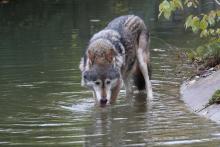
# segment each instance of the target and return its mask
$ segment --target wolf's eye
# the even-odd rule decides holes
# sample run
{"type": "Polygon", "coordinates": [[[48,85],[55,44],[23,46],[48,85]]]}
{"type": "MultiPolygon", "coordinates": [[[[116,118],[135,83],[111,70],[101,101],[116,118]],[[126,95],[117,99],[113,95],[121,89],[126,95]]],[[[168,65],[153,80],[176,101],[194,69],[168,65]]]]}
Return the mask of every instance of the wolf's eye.
{"type": "Polygon", "coordinates": [[[87,76],[85,75],[82,77],[85,79],[87,79],[87,76]]]}
{"type": "Polygon", "coordinates": [[[100,85],[101,84],[100,81],[96,81],[95,83],[96,85],[100,85]]]}
{"type": "Polygon", "coordinates": [[[107,80],[106,83],[108,85],[112,82],[109,80],[107,80]]]}

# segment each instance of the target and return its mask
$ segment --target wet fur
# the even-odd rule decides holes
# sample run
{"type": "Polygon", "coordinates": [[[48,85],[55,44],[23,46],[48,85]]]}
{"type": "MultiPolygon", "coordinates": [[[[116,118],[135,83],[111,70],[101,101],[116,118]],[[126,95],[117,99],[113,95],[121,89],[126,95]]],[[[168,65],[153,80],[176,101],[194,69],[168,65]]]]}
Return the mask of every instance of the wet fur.
{"type": "MultiPolygon", "coordinates": [[[[138,16],[130,15],[119,17],[110,22],[106,28],[95,34],[93,36],[90,40],[85,56],[82,59],[80,63],[80,69],[82,73],[82,85],[86,85],[88,81],[95,81],[99,78],[104,83],[106,79],[117,80],[111,87],[111,96],[109,101],[111,102],[115,101],[120,89],[123,80],[123,82],[126,90],[126,94],[131,92],[131,87],[129,83],[129,80],[132,75],[134,83],[139,90],[146,89],[150,97],[152,97],[152,90],[150,80],[150,63],[149,40],[149,33],[142,19],[141,20],[138,16]]],[[[105,84],[103,86],[101,92],[101,98],[97,99],[99,100],[106,97],[105,84]]],[[[91,89],[97,94],[93,87],[91,89]]]]}

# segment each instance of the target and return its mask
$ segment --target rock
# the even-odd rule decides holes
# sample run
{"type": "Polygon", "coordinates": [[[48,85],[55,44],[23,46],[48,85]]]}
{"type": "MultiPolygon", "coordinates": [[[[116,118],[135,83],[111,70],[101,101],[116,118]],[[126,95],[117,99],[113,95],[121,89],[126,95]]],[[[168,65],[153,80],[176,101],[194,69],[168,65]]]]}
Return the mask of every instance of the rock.
{"type": "Polygon", "coordinates": [[[197,79],[196,81],[192,82],[189,85],[189,82],[184,83],[181,87],[181,91],[180,89],[181,94],[181,98],[192,111],[202,116],[204,116],[210,119],[219,123],[220,123],[220,105],[215,104],[208,107],[203,110],[202,109],[209,101],[209,100],[215,92],[216,90],[220,89],[220,70],[219,70],[206,77],[197,79]],[[198,111],[201,110],[203,111],[198,111]]]}

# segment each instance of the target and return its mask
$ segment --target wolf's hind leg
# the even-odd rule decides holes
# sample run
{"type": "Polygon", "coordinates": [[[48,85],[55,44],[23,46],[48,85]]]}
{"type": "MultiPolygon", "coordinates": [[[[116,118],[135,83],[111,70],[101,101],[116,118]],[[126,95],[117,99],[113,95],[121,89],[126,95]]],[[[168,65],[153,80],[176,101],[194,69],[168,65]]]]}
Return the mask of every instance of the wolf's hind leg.
{"type": "Polygon", "coordinates": [[[142,31],[140,34],[138,42],[138,48],[136,52],[137,57],[138,61],[138,66],[139,66],[143,76],[144,76],[145,82],[145,86],[147,93],[148,98],[151,99],[153,98],[152,86],[150,81],[148,67],[149,57],[148,44],[146,32],[142,31]]]}
{"type": "Polygon", "coordinates": [[[137,65],[136,63],[134,72],[132,76],[133,76],[134,85],[136,86],[139,91],[144,90],[146,90],[146,85],[145,87],[146,83],[145,85],[145,80],[143,75],[138,64],[137,65]]]}

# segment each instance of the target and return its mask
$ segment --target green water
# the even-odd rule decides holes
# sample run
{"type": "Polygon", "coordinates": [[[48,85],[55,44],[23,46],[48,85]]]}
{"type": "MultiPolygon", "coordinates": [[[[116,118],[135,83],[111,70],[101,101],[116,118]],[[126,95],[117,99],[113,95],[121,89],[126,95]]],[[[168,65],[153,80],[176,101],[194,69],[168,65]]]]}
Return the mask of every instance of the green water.
{"type": "Polygon", "coordinates": [[[188,76],[187,67],[177,56],[180,50],[195,46],[200,42],[195,36],[185,32],[178,14],[171,22],[157,21],[157,1],[143,0],[118,1],[114,0],[105,1],[101,0],[95,0],[51,1],[47,0],[31,1],[25,0],[21,1],[15,0],[5,4],[0,4],[0,146],[83,146],[87,147],[106,146],[142,146],[209,147],[220,146],[220,127],[214,123],[191,113],[180,99],[179,89],[181,82],[188,76]],[[153,69],[152,81],[154,94],[154,98],[150,110],[144,95],[136,94],[129,100],[124,98],[126,93],[122,90],[116,104],[103,109],[94,106],[94,100],[90,91],[80,86],[80,80],[81,76],[78,67],[80,59],[91,35],[104,27],[112,18],[125,14],[136,14],[143,18],[151,31],[151,58],[153,69]]]}

